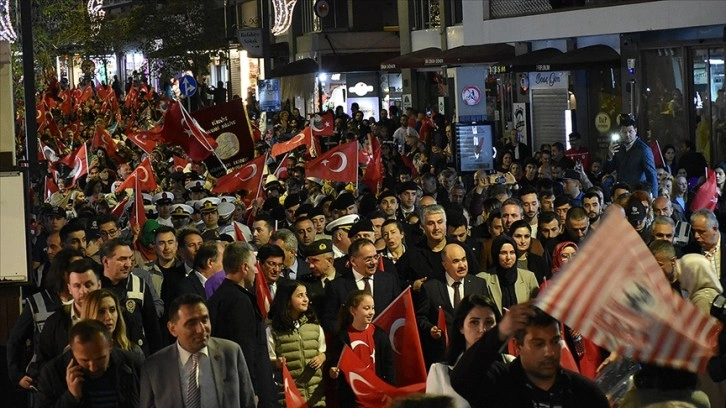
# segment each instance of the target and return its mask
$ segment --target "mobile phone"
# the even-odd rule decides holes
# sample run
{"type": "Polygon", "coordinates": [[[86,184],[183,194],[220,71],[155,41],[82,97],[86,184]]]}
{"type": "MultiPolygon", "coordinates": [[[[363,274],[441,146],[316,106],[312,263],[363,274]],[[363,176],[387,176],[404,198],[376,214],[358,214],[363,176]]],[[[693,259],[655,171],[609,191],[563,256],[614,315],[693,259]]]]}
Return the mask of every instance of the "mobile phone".
{"type": "Polygon", "coordinates": [[[611,135],[611,139],[612,143],[619,143],[620,141],[620,135],[618,133],[614,133],[611,135]]]}

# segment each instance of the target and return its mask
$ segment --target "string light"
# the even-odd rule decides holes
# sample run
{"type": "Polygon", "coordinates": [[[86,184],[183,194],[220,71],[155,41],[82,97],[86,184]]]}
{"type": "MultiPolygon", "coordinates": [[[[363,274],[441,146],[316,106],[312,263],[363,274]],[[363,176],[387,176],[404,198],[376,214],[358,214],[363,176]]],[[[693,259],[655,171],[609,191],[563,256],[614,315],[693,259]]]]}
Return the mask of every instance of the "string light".
{"type": "Polygon", "coordinates": [[[293,14],[293,10],[297,0],[273,0],[274,14],[275,20],[271,31],[273,35],[280,35],[286,32],[289,28],[291,24],[293,14]]]}
{"type": "Polygon", "coordinates": [[[10,0],[0,0],[0,40],[4,41],[13,42],[17,41],[17,35],[14,30],[12,23],[10,19],[10,9],[9,11],[10,4],[10,0]]]}

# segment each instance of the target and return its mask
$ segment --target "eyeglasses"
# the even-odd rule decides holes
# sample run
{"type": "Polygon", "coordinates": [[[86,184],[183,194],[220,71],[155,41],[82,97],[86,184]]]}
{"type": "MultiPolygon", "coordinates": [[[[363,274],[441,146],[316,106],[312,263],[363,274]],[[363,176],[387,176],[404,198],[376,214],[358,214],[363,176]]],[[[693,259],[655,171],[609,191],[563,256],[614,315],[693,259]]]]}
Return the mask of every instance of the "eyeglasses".
{"type": "Polygon", "coordinates": [[[116,236],[115,235],[120,231],[117,229],[112,229],[110,230],[104,231],[100,231],[101,236],[106,237],[116,236]]]}
{"type": "Polygon", "coordinates": [[[381,255],[380,254],[376,254],[376,255],[368,257],[362,258],[365,263],[368,263],[377,262],[381,255]]]}

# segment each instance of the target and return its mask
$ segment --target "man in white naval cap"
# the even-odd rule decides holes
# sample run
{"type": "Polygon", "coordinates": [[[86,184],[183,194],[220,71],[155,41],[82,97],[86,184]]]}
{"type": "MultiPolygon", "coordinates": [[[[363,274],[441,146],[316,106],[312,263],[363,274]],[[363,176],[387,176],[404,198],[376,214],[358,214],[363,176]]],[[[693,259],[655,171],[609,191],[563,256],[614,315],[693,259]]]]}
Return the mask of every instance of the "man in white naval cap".
{"type": "Polygon", "coordinates": [[[199,228],[201,233],[207,230],[217,230],[219,221],[218,207],[221,201],[218,197],[206,197],[199,201],[197,205],[200,212],[201,212],[203,225],[199,228]]]}
{"type": "Polygon", "coordinates": [[[231,236],[236,241],[252,242],[252,233],[248,226],[232,219],[232,217],[236,208],[234,204],[228,200],[220,203],[217,210],[219,215],[218,224],[218,230],[220,234],[226,234],[231,236]]]}
{"type": "Polygon", "coordinates": [[[170,217],[174,228],[179,229],[188,226],[191,222],[194,209],[190,206],[186,204],[172,204],[170,212],[170,217]]]}
{"type": "Polygon", "coordinates": [[[174,194],[170,192],[163,191],[158,193],[153,196],[153,201],[159,214],[157,220],[160,225],[174,226],[171,216],[171,206],[174,199],[174,194]]]}
{"type": "Polygon", "coordinates": [[[348,232],[352,226],[359,221],[360,217],[356,214],[349,214],[334,220],[325,227],[325,231],[332,236],[334,258],[339,258],[347,256],[348,248],[351,244],[351,240],[348,236],[348,232]]]}

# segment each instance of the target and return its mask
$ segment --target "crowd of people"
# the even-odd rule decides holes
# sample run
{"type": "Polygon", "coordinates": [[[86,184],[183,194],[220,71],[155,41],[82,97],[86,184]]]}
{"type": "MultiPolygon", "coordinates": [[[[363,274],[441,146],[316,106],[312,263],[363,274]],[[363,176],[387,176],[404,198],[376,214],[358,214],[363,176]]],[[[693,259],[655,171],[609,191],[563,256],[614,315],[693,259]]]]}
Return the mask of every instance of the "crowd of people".
{"type": "MultiPolygon", "coordinates": [[[[381,110],[380,118],[366,118],[355,105],[349,117],[341,106],[332,113],[336,133],[322,144],[328,146],[358,140],[361,176],[380,147],[382,178],[377,185],[336,183],[304,175],[310,150],[304,145],[282,159],[271,156],[261,193],[212,195],[215,180],[200,161],[180,166],[173,157],[188,158],[179,147],[161,144],[148,154],[125,138],[126,129],[148,129],[159,124],[165,99],[139,82],[135,99],[107,103],[118,96],[97,91],[65,108],[65,89],[51,87],[41,99],[62,134],[47,125],[40,134],[58,191],[44,195],[41,184],[35,186],[32,284],[25,290],[24,309],[8,341],[9,375],[37,406],[264,406],[284,406],[287,388],[282,371],[287,370],[308,406],[354,406],[360,396],[337,364],[345,345],[383,381],[397,386],[392,339],[373,320],[410,286],[424,361],[429,370],[428,393],[449,395],[434,406],[571,407],[609,407],[605,394],[593,382],[598,372],[619,358],[530,304],[539,293],[597,229],[607,206],[618,207],[654,254],[672,288],[706,312],[726,283],[721,251],[726,205],[723,198],[726,164],[715,165],[717,193],[715,210],[691,208],[696,190],[705,180],[705,171],[692,164],[705,161],[690,145],[664,147],[664,165],[656,168],[652,150],[638,135],[634,117],[620,116],[620,143],[613,143],[603,159],[589,154],[577,132],[569,135],[570,150],[558,142],[535,149],[523,143],[515,130],[501,141],[496,173],[458,174],[452,165],[450,124],[443,115],[381,110]],[[131,206],[117,205],[134,192],[115,190],[148,155],[159,187],[142,195],[146,222],[134,229],[130,224],[131,206]],[[79,177],[59,162],[75,147],[90,139],[96,127],[104,126],[116,141],[115,153],[100,147],[89,153],[87,174],[79,177]]],[[[707,376],[644,364],[622,406],[642,406],[656,402],[679,401],[697,406],[725,406],[724,391],[707,376]]],[[[255,155],[267,154],[272,146],[300,132],[308,121],[296,110],[276,113],[255,147],[255,155]]]]}

